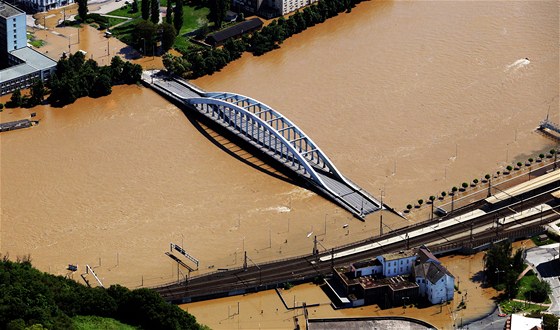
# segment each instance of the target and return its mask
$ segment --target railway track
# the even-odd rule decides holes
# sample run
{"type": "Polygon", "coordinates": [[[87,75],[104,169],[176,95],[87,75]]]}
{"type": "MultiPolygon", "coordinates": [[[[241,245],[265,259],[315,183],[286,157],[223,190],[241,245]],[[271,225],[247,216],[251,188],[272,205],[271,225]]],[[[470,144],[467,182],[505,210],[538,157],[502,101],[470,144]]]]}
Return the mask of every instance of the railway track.
{"type": "Polygon", "coordinates": [[[436,253],[459,247],[474,247],[505,238],[515,238],[530,236],[542,231],[542,224],[560,219],[560,214],[557,210],[560,204],[549,192],[559,189],[557,182],[551,185],[545,186],[498,206],[490,206],[482,201],[477,202],[446,217],[395,230],[384,235],[314,255],[310,254],[288,259],[255,265],[248,265],[247,268],[225,269],[219,271],[190,278],[186,281],[176,282],[160,287],[154,288],[165,300],[175,303],[181,303],[202,300],[275,288],[286,282],[297,283],[309,281],[316,277],[330,275],[333,266],[343,265],[379,255],[425,244],[436,253]],[[484,214],[457,224],[414,237],[407,237],[407,233],[417,229],[432,226],[439,221],[444,221],[472,211],[474,209],[484,210],[484,214]],[[393,243],[322,262],[318,258],[331,256],[336,253],[395,237],[400,237],[393,243]],[[538,206],[545,203],[551,207],[532,215],[502,225],[498,220],[538,206]],[[476,235],[472,234],[476,229],[480,229],[476,235]]]}

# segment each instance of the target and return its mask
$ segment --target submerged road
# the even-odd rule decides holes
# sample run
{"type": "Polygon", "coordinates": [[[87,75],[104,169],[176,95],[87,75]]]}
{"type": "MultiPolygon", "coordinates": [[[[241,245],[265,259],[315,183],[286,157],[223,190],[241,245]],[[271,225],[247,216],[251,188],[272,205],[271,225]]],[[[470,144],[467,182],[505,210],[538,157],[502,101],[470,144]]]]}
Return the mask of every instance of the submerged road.
{"type": "Polygon", "coordinates": [[[316,277],[327,276],[332,273],[332,266],[344,265],[378,255],[427,244],[436,253],[459,247],[466,243],[471,243],[474,247],[485,244],[490,241],[514,236],[514,238],[531,236],[538,232],[542,232],[542,224],[560,219],[560,201],[554,198],[550,193],[560,189],[558,181],[505,202],[498,206],[491,206],[482,200],[459,210],[443,218],[399,229],[378,237],[314,255],[310,254],[298,257],[263,264],[255,265],[249,261],[246,268],[227,269],[191,278],[186,281],[177,282],[154,289],[166,300],[175,303],[181,303],[208,299],[270,289],[287,282],[296,283],[312,280],[316,277]],[[480,215],[447,227],[435,231],[427,229],[425,234],[410,237],[406,234],[422,228],[427,228],[437,223],[472,212],[473,208],[483,210],[480,215]],[[341,252],[378,242],[382,240],[390,243],[363,251],[346,255],[341,252]],[[527,216],[518,220],[510,216],[520,214],[524,209],[527,216]],[[532,214],[526,211],[532,208],[543,210],[532,214]],[[342,256],[334,259],[329,257],[334,253],[342,256]],[[481,228],[474,237],[472,233],[481,228]],[[500,219],[510,218],[509,222],[500,219]],[[328,261],[320,262],[320,258],[328,261]],[[432,242],[439,242],[435,246],[432,242]]]}

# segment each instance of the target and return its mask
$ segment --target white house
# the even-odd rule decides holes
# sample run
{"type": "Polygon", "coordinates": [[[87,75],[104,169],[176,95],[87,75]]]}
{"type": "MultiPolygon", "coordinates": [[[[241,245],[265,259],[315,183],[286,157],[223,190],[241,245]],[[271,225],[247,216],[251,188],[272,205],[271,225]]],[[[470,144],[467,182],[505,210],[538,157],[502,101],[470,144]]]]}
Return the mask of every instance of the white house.
{"type": "Polygon", "coordinates": [[[414,270],[414,275],[416,283],[419,285],[419,295],[425,297],[433,304],[437,304],[452,300],[454,295],[454,278],[451,274],[427,248],[421,247],[418,251],[418,258],[414,270]]]}
{"type": "Polygon", "coordinates": [[[382,266],[383,272],[383,276],[388,277],[392,277],[402,275],[406,275],[411,274],[414,267],[417,256],[415,249],[410,249],[393,253],[385,254],[377,257],[382,266]]]}

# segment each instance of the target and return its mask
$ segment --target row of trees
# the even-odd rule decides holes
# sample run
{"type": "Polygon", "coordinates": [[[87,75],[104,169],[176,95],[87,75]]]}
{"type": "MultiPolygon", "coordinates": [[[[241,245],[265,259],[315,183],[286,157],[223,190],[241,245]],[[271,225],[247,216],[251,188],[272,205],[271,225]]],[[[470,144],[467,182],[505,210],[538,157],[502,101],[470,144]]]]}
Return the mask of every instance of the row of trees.
{"type": "MultiPolygon", "coordinates": [[[[350,11],[353,6],[363,0],[322,0],[298,12],[286,19],[282,17],[273,21],[261,30],[237,40],[228,39],[222,49],[210,49],[194,46],[190,48],[180,57],[167,54],[164,57],[164,64],[167,70],[183,77],[192,79],[218,71],[230,62],[240,57],[243,52],[249,51],[255,55],[261,55],[276,48],[287,38],[338,14],[344,11],[350,11]]],[[[228,6],[217,2],[221,0],[209,0],[209,5],[211,12],[209,18],[215,22],[215,26],[221,26],[228,6]]]]}
{"type": "Polygon", "coordinates": [[[29,257],[17,262],[10,261],[6,256],[0,262],[0,329],[24,328],[20,325],[30,326],[36,324],[48,329],[73,329],[72,317],[79,315],[91,315],[114,318],[124,323],[147,329],[204,329],[207,328],[197,323],[195,317],[182,310],[177,306],[167,303],[155,292],[149,289],[137,289],[132,291],[119,285],[114,285],[107,289],[101,288],[90,288],[69,279],[40,272],[32,266],[29,257]]]}
{"type": "MultiPolygon", "coordinates": [[[[464,182],[459,187],[453,186],[449,192],[445,191],[442,191],[439,196],[430,196],[428,200],[432,205],[432,214],[433,212],[433,202],[437,199],[441,200],[448,196],[453,196],[459,191],[465,191],[469,186],[473,187],[477,186],[479,182],[488,183],[490,186],[492,177],[490,174],[485,174],[484,178],[479,180],[477,177],[470,182],[472,183],[464,182]]],[[[551,158],[556,156],[557,152],[555,149],[551,149],[548,154],[540,153],[536,161],[541,162],[545,158],[551,158]]],[[[509,174],[515,168],[510,165],[507,165],[503,174],[509,174]]],[[[530,157],[524,165],[530,167],[535,162],[534,158],[530,157]]],[[[413,208],[413,204],[407,204],[405,212],[409,212],[413,208]]],[[[417,207],[421,207],[424,202],[423,198],[417,201],[417,207]]],[[[523,166],[523,162],[516,162],[517,168],[518,170],[523,166]]],[[[499,177],[502,172],[498,170],[493,178],[499,177]]],[[[489,188],[489,195],[490,193],[490,187],[489,188]]]]}

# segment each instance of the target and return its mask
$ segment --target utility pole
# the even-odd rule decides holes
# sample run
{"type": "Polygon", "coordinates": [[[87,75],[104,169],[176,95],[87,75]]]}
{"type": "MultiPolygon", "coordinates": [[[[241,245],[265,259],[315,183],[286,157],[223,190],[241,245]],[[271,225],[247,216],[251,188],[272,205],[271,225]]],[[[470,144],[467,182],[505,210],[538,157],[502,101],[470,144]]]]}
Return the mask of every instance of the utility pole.
{"type": "Polygon", "coordinates": [[[317,241],[317,237],[315,234],[314,239],[313,254],[314,255],[318,255],[317,241]]]}
{"type": "Polygon", "coordinates": [[[380,208],[381,206],[380,213],[380,236],[384,235],[383,234],[383,201],[383,191],[381,191],[381,195],[380,208]]]}

